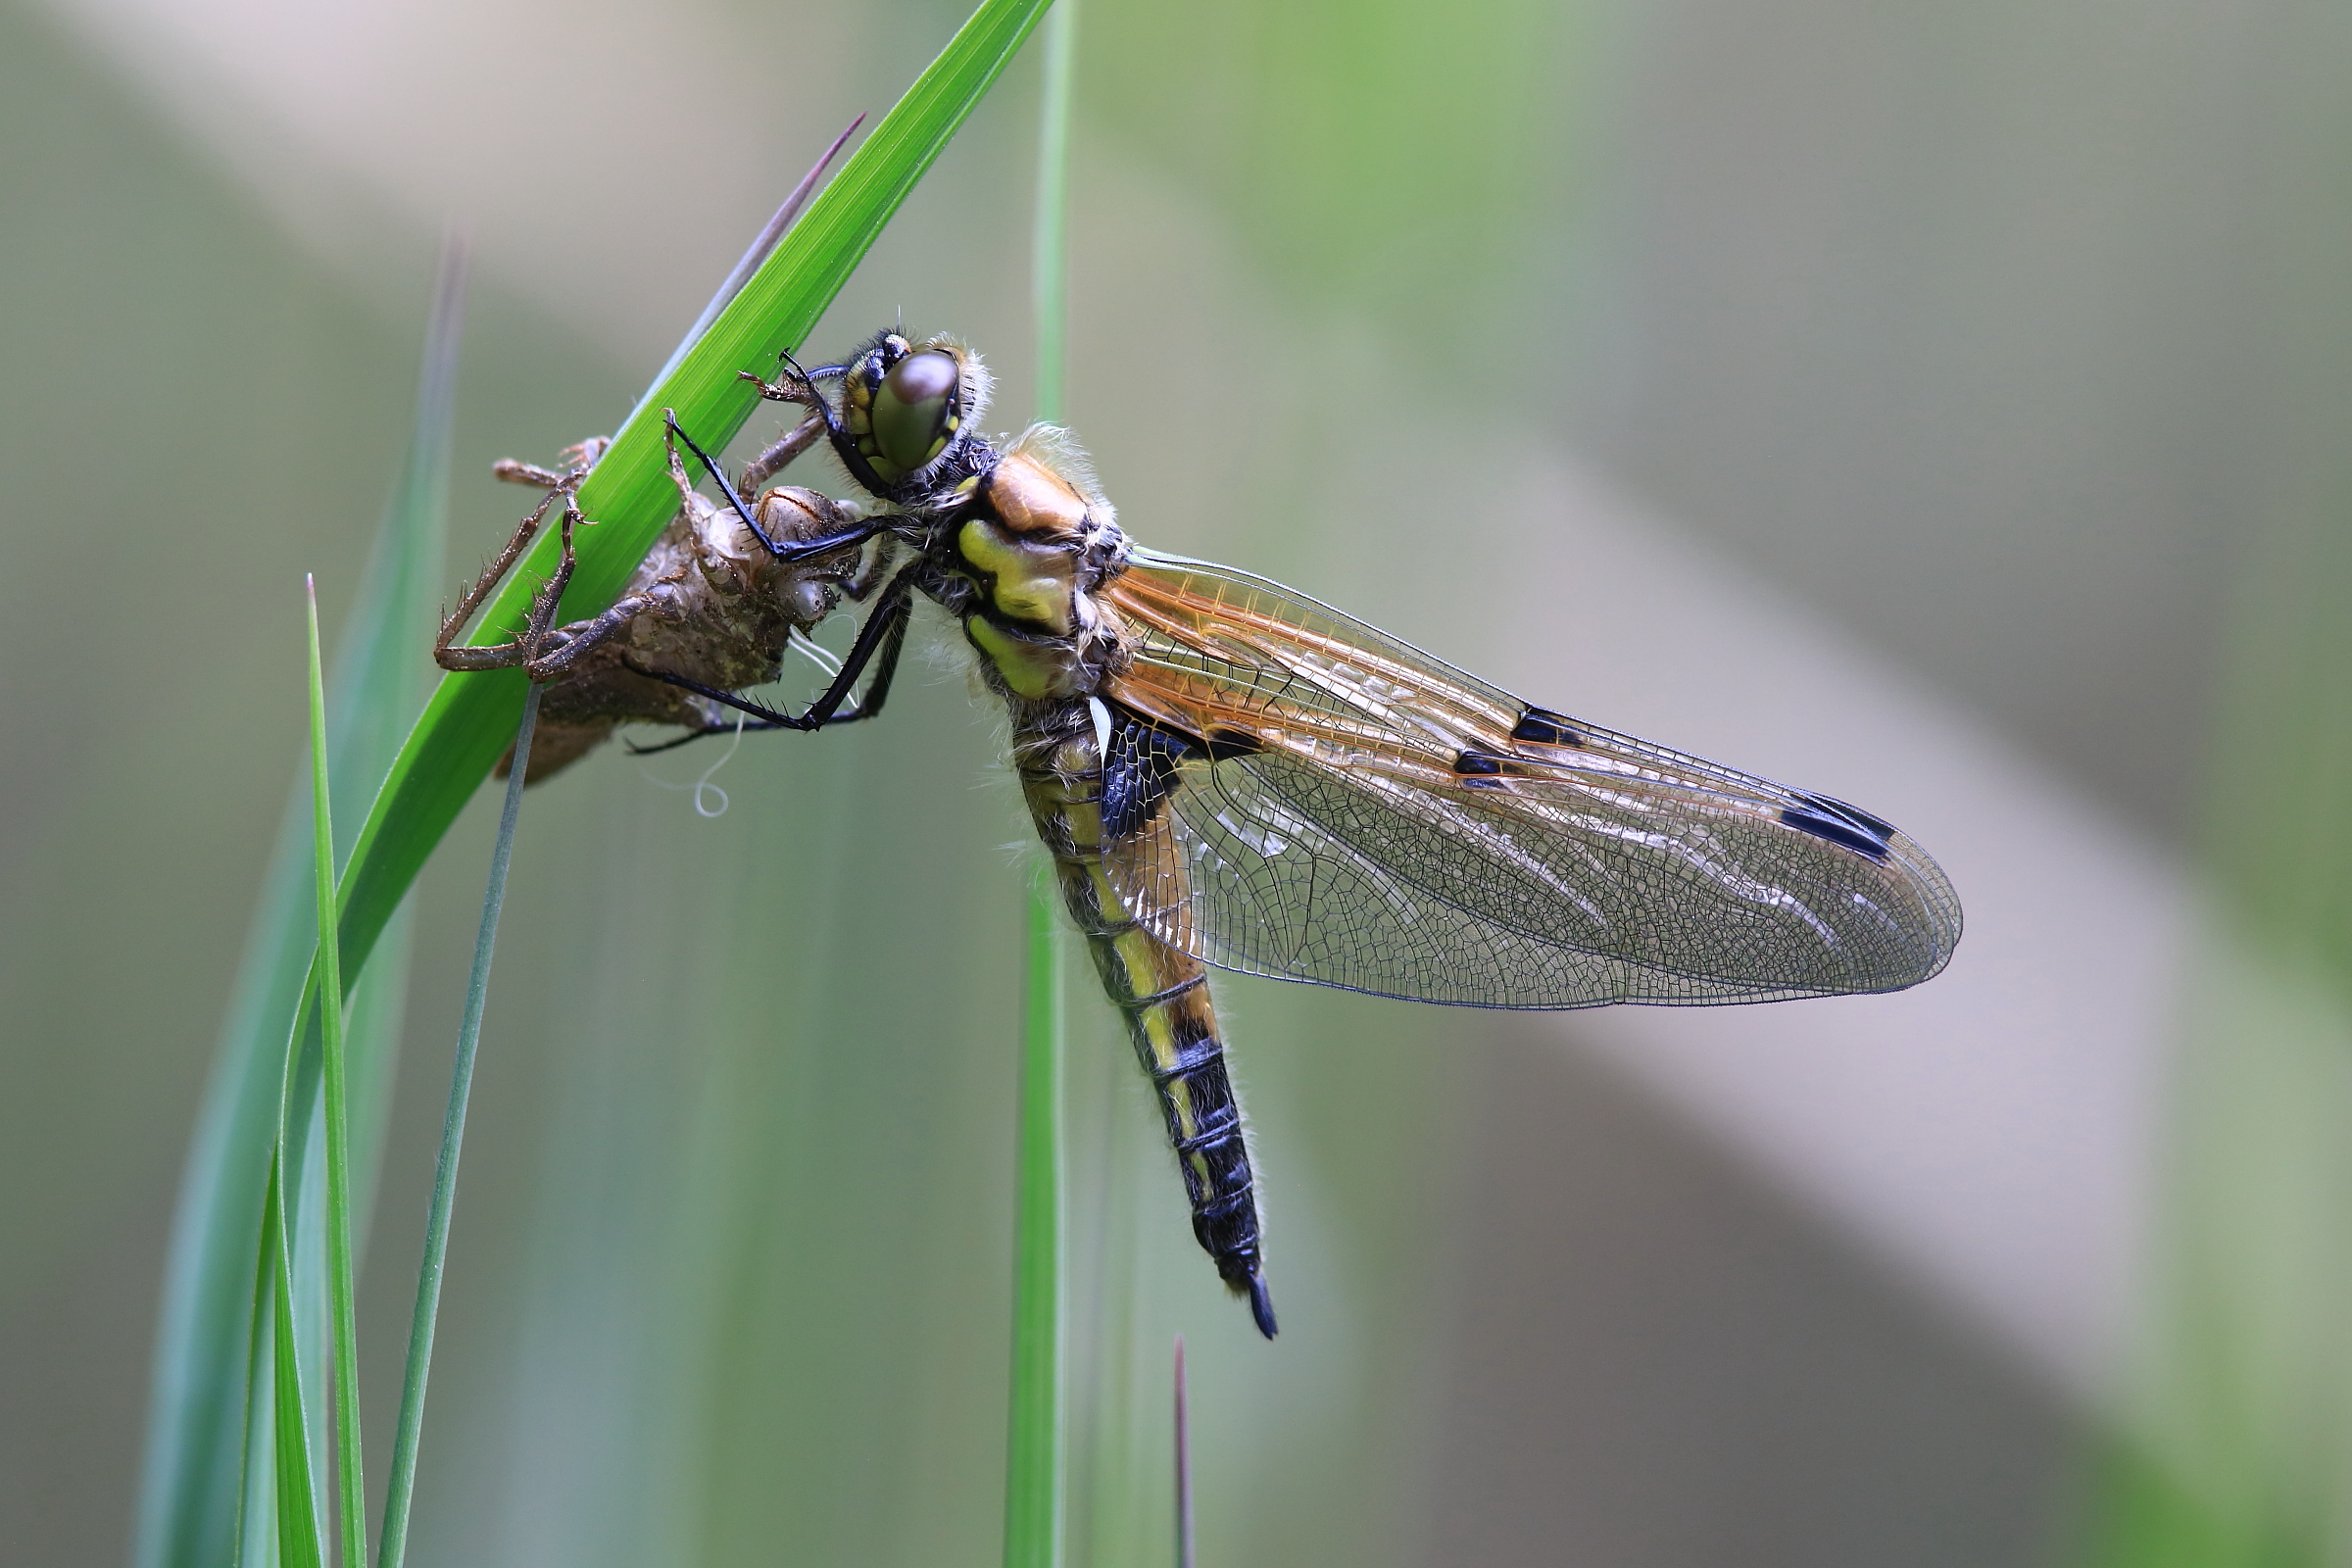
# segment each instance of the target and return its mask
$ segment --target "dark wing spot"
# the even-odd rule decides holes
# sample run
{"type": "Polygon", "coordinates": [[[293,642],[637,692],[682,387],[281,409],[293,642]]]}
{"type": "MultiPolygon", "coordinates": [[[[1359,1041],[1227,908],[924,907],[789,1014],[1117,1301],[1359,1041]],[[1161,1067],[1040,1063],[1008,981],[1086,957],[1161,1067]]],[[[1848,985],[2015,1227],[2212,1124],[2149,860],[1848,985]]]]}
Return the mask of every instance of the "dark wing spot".
{"type": "Polygon", "coordinates": [[[1552,711],[1529,706],[1511,732],[1511,740],[1549,746],[1582,747],[1585,741],[1567,717],[1552,711]]]}
{"type": "Polygon", "coordinates": [[[1154,723],[1114,704],[1108,706],[1113,717],[1109,748],[1102,760],[1104,773],[1103,823],[1106,841],[1116,841],[1140,833],[1152,823],[1185,761],[1204,758],[1212,763],[1258,753],[1264,749],[1253,736],[1231,729],[1216,729],[1204,740],[1154,723]]]}
{"type": "Polygon", "coordinates": [[[1199,753],[1186,739],[1115,709],[1109,749],[1103,760],[1103,829],[1106,843],[1124,840],[1142,832],[1152,820],[1172,786],[1182,762],[1199,753]]]}
{"type": "Polygon", "coordinates": [[[1884,843],[1891,840],[1897,830],[1886,821],[1847,804],[1829,797],[1803,792],[1794,792],[1814,810],[1848,822],[1869,833],[1884,843]]]}
{"type": "Polygon", "coordinates": [[[1791,807],[1782,809],[1781,820],[1785,824],[1882,862],[1888,858],[1888,845],[1885,839],[1839,816],[1802,808],[1791,807]]]}
{"type": "Polygon", "coordinates": [[[1466,749],[1458,753],[1453,764],[1454,772],[1470,788],[1506,789],[1505,776],[1526,776],[1526,768],[1511,759],[1474,750],[1466,749]]]}

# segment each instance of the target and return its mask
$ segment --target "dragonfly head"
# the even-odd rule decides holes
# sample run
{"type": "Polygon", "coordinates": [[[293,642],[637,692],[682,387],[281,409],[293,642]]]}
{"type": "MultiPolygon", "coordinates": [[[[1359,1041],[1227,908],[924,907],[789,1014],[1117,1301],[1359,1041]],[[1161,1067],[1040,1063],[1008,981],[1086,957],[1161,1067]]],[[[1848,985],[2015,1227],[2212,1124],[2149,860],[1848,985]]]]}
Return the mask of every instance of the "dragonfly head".
{"type": "Polygon", "coordinates": [[[988,400],[991,379],[977,357],[953,338],[940,335],[914,342],[892,330],[873,338],[844,368],[841,456],[856,477],[879,494],[900,499],[927,489],[971,438],[988,400]]]}

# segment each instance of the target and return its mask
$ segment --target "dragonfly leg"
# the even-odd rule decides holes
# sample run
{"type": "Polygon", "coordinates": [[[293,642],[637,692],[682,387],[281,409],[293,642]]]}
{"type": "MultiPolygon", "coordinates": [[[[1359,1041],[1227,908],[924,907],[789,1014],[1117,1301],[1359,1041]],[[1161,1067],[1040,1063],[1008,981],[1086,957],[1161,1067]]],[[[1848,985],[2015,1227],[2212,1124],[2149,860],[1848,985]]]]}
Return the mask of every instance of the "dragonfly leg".
{"type": "Polygon", "coordinates": [[[812,370],[803,368],[787,350],[778,356],[781,368],[778,381],[772,383],[751,371],[738,371],[738,378],[755,384],[765,400],[792,403],[809,408],[813,414],[824,419],[829,431],[839,434],[838,417],[815,385],[818,380],[842,377],[849,368],[847,365],[822,366],[812,370]]]}
{"type": "Polygon", "coordinates": [[[670,475],[684,500],[693,496],[694,486],[687,476],[676,450],[676,443],[682,440],[717,483],[720,493],[748,529],[771,555],[780,556],[783,548],[765,532],[734,482],[719,464],[685,432],[678,422],[673,410],[664,409],[664,439],[670,475]]]}
{"type": "MultiPolygon", "coordinates": [[[[890,526],[890,519],[867,519],[815,537],[787,544],[780,543],[767,533],[721,466],[677,423],[673,411],[665,411],[665,439],[683,440],[714,479],[741,521],[778,563],[793,564],[870,539],[890,526]]],[[[669,457],[674,470],[681,472],[673,446],[669,457]]]]}
{"type": "Polygon", "coordinates": [[[900,598],[894,609],[887,604],[877,608],[876,615],[891,614],[893,618],[873,660],[873,674],[863,695],[854,707],[835,712],[826,722],[844,723],[872,718],[879,715],[889,695],[902,653],[907,627],[911,619],[912,604],[910,595],[900,598]]]}
{"type": "Polygon", "coordinates": [[[807,713],[810,729],[824,724],[852,722],[877,716],[888,696],[912,613],[912,579],[918,561],[894,577],[854,643],[837,677],[807,713]],[[845,708],[858,677],[870,663],[875,673],[864,700],[845,708]]]}
{"type": "Polygon", "coordinates": [[[894,541],[884,535],[884,542],[867,561],[862,562],[849,573],[835,580],[833,585],[846,600],[861,604],[886,578],[895,559],[894,541]]]}
{"type": "Polygon", "coordinates": [[[831,724],[854,722],[878,715],[896,671],[911,612],[912,574],[918,562],[896,576],[860,631],[834,680],[803,715],[792,715],[721,689],[671,672],[649,667],[623,656],[627,667],[638,674],[686,690],[761,720],[764,726],[809,732],[831,724]],[[870,665],[875,678],[863,702],[847,706],[856,682],[870,665]]]}
{"type": "Polygon", "coordinates": [[[747,720],[738,725],[719,725],[694,729],[665,742],[647,746],[624,740],[623,747],[632,756],[652,756],[671,751],[710,736],[786,729],[794,726],[764,721],[747,720]]]}

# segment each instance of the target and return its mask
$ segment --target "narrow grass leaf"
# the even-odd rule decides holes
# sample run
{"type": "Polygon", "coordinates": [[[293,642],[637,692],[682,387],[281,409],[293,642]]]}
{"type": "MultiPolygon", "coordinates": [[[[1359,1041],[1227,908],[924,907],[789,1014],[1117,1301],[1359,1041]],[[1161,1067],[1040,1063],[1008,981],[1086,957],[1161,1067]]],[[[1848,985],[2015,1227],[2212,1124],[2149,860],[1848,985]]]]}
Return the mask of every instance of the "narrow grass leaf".
{"type": "Polygon", "coordinates": [[[1039,162],[1033,233],[1032,299],[1036,333],[1035,420],[1058,424],[1065,420],[1068,221],[1068,148],[1078,0],[1061,0],[1047,21],[1043,42],[1043,77],[1039,162]]]}
{"type": "MultiPolygon", "coordinates": [[[[272,1141],[301,1152],[309,1124],[283,1115],[287,1093],[306,1105],[317,1091],[318,1009],[307,962],[315,937],[303,892],[301,829],[290,819],[201,1123],[175,1231],[136,1555],[137,1568],[212,1568],[234,1551],[252,1297],[255,1230],[272,1141]],[[284,1019],[298,1018],[290,1052],[284,1019]]],[[[662,461],[662,410],[669,407],[706,443],[731,438],[757,398],[735,375],[804,339],[891,216],[1011,58],[1044,9],[1045,0],[986,0],[788,232],[764,264],[631,416],[580,498],[604,525],[586,536],[565,610],[574,614],[609,604],[672,510],[662,461]]],[[[339,930],[346,978],[364,975],[416,873],[504,748],[523,703],[525,682],[517,670],[443,679],[387,770],[331,760],[345,779],[383,778],[343,871],[339,930]]],[[[529,594],[516,585],[484,618],[492,638],[514,627],[529,594]]],[[[552,570],[553,540],[513,580],[519,585],[552,570]]]]}
{"type": "MultiPolygon", "coordinates": [[[[298,785],[284,815],[190,1146],[166,1271],[133,1556],[137,1568],[204,1568],[238,1559],[240,1513],[252,1528],[253,1489],[268,1484],[247,1462],[271,1450],[274,1396],[257,1400],[257,1309],[273,1298],[256,1292],[257,1267],[267,1261],[257,1222],[274,1157],[287,1047],[287,1024],[302,995],[317,938],[307,784],[298,785]]],[[[442,571],[455,372],[466,270],[464,246],[445,246],[428,327],[410,449],[398,488],[385,510],[334,664],[328,714],[330,770],[345,781],[382,778],[424,696],[426,663],[418,650],[431,622],[442,571]]],[[[354,1246],[360,1247],[390,1086],[407,972],[405,920],[394,922],[354,1001],[346,1037],[352,1079],[354,1246]]]]}
{"type": "MultiPolygon", "coordinates": [[[[1066,1322],[1063,1196],[1066,1156],[1061,1115],[1064,1029],[1054,878],[1042,871],[1030,888],[1015,1203],[1013,1332],[1009,1393],[1004,1553],[1005,1568],[1058,1568],[1063,1556],[1066,1478],[1066,1322]]],[[[1037,330],[1038,419],[1060,420],[1066,289],[1066,171],[1075,16],[1074,0],[1062,0],[1047,23],[1033,278],[1037,330]]]]}
{"type": "Polygon", "coordinates": [[[273,1160],[266,1200],[263,1232],[270,1289],[272,1422],[276,1522],[275,1557],[281,1568],[322,1568],[324,1555],[312,1456],[308,1440],[309,1425],[291,1288],[293,1265],[280,1168],[273,1160]]]}
{"type": "Polygon", "coordinates": [[[419,1273],[376,1568],[402,1568],[427,1385],[462,1143],[493,953],[542,689],[534,685],[527,695],[514,746],[510,774],[495,844],[459,1035],[419,1273]]]}
{"type": "Polygon", "coordinates": [[[366,1564],[366,1526],[361,1416],[358,1385],[349,1134],[349,1085],[344,1044],[341,970],[336,933],[334,853],[325,695],[315,582],[306,576],[309,693],[317,923],[319,936],[318,961],[321,994],[335,1001],[322,1010],[322,1086],[324,1098],[326,1229],[333,1383],[328,1422],[334,1441],[343,1563],[358,1568],[366,1564]]]}
{"type": "Polygon", "coordinates": [[[664,383],[686,356],[767,259],[816,188],[823,173],[867,117],[860,112],[818,159],[748,247],[656,376],[655,384],[664,383]]]}
{"type": "Polygon", "coordinates": [[[239,1568],[272,1568],[276,1558],[274,1410],[274,1249],[268,1244],[274,1207],[273,1189],[265,1199],[265,1220],[257,1255],[247,1354],[241,1483],[238,1492],[232,1562],[239,1568]]]}
{"type": "Polygon", "coordinates": [[[1006,1568],[1057,1568],[1062,1556],[1063,1423],[1062,1184],[1064,1159],[1060,1110],[1063,1025],[1058,933],[1048,874],[1038,876],[1028,897],[1027,977],[1020,1075],[1015,1212],[1013,1327],[1007,1445],[1004,1559],[1006,1568]]]}
{"type": "Polygon", "coordinates": [[[1195,1528],[1190,1436],[1189,1399],[1185,1344],[1181,1334],[1174,1338],[1173,1366],[1173,1415],[1175,1555],[1176,1568],[1195,1568],[1195,1528]]]}

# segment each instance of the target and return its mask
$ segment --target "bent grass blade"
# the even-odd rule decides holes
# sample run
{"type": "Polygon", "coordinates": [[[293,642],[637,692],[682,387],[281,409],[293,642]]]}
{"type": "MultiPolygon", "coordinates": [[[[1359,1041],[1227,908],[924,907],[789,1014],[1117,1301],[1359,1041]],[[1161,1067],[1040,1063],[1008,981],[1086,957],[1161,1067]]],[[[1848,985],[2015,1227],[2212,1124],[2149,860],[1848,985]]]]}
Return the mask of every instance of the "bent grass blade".
{"type": "Polygon", "coordinates": [[[1013,1325],[1008,1419],[1004,1554],[1004,1568],[1059,1568],[1063,1540],[1064,1416],[1063,1237],[1062,1204],[1064,1151],[1060,1112],[1063,1029],[1057,917],[1049,888],[1050,874],[1041,874],[1029,889],[1027,965],[1017,1133],[1013,1325]]]}
{"type": "Polygon", "coordinates": [[[366,1561],[366,1520],[358,1378],[349,1135],[349,1090],[343,1022],[341,968],[334,912],[334,854],[325,700],[315,583],[306,577],[309,691],[316,899],[321,994],[334,1002],[322,1008],[322,1087],[324,1098],[327,1292],[331,1324],[332,1387],[327,1418],[333,1441],[343,1562],[358,1568],[366,1561]]]}
{"type": "MultiPolygon", "coordinates": [[[[1000,74],[1044,10],[1046,0],[986,0],[789,229],[770,256],[671,371],[650,388],[579,493],[582,510],[600,523],[578,543],[578,566],[563,605],[566,617],[592,613],[610,604],[676,507],[664,465],[662,409],[674,409],[681,423],[719,442],[733,438],[758,399],[737,372],[773,363],[777,354],[801,342],[908,193],[1000,74]]],[[[519,668],[444,676],[376,798],[345,874],[341,902],[344,951],[354,966],[362,963],[430,853],[504,750],[519,715],[526,682],[519,668]]],[[[478,637],[499,641],[522,625],[533,583],[552,575],[558,544],[551,533],[515,572],[486,613],[478,637]]]]}
{"type": "MultiPolygon", "coordinates": [[[[274,1307],[257,1217],[275,1201],[271,1185],[290,1019],[302,996],[318,927],[310,885],[315,855],[302,784],[287,806],[187,1155],[159,1316],[147,1442],[133,1555],[136,1568],[205,1568],[239,1557],[239,1538],[274,1507],[270,1477],[276,1392],[267,1376],[274,1307]]],[[[416,640],[431,624],[442,567],[455,380],[466,268],[463,243],[445,244],[425,337],[411,441],[400,482],[385,511],[335,662],[327,717],[329,771],[344,780],[381,778],[426,691],[416,640]]],[[[390,1069],[406,984],[406,929],[396,922],[354,999],[346,1038],[350,1059],[354,1247],[363,1235],[368,1190],[390,1092],[390,1069]]]]}
{"type": "MultiPolygon", "coordinates": [[[[142,1568],[208,1568],[234,1555],[245,1497],[261,1490],[246,1461],[286,1450],[263,1430],[272,1411],[303,1409],[299,1386],[272,1386],[267,1401],[250,1399],[263,1381],[250,1356],[259,1324],[253,1286],[269,1261],[253,1219],[266,1206],[278,1220],[275,1272],[286,1271],[283,1315],[270,1337],[291,1342],[291,1248],[267,1127],[285,1124],[286,1092],[313,1088],[318,1042],[316,973],[306,974],[311,943],[299,859],[280,853],[190,1162],[159,1342],[156,1396],[134,1561],[142,1568]],[[271,1027],[292,1014],[292,1041],[271,1027]]],[[[605,526],[583,542],[567,611],[608,604],[668,515],[658,411],[672,406],[693,425],[731,437],[755,403],[734,374],[802,340],[901,203],[1004,69],[1043,11],[1046,0],[986,0],[701,336],[649,390],[582,495],[605,526]]],[[[505,746],[524,700],[519,670],[444,678],[390,763],[331,759],[343,778],[383,778],[345,867],[337,904],[345,984],[357,983],[422,864],[505,746]]],[[[493,637],[517,623],[528,594],[516,590],[493,604],[483,627],[493,637]]],[[[349,710],[365,722],[406,710],[380,692],[349,710]]],[[[413,453],[411,474],[446,471],[446,435],[427,461],[413,453]]],[[[439,534],[434,534],[428,572],[402,571],[401,581],[438,581],[439,534]]],[[[552,567],[552,553],[514,576],[517,585],[552,567]]],[[[370,670],[398,669],[399,660],[368,660],[370,670]]],[[[293,821],[280,850],[301,842],[293,821]]]]}

